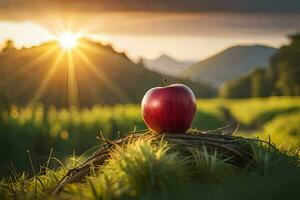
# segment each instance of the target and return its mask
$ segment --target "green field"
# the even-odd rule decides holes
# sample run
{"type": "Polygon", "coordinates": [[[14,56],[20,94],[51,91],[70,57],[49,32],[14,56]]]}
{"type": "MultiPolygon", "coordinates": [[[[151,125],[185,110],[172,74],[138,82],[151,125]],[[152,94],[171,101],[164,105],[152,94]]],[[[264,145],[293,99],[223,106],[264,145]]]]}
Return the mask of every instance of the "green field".
{"type": "MultiPolygon", "coordinates": [[[[54,107],[45,108],[41,105],[34,107],[21,107],[13,106],[8,110],[3,109],[1,113],[0,124],[0,148],[1,172],[3,176],[9,172],[5,166],[10,166],[9,159],[11,159],[19,170],[29,169],[29,164],[27,156],[27,150],[30,151],[37,164],[42,163],[46,160],[51,148],[53,148],[53,154],[57,157],[62,160],[73,154],[79,155],[85,152],[89,149],[100,144],[102,142],[96,139],[97,135],[103,134],[107,138],[114,139],[120,134],[124,135],[132,131],[145,129],[146,127],[141,117],[139,105],[117,105],[112,107],[100,106],[95,106],[90,109],[84,109],[78,110],[74,108],[70,110],[62,109],[57,109],[54,107]]],[[[278,145],[282,145],[286,148],[297,148],[300,144],[300,128],[299,124],[300,110],[300,98],[280,97],[265,98],[258,98],[247,100],[228,100],[224,99],[198,100],[198,111],[195,119],[192,128],[202,130],[208,130],[217,128],[228,124],[232,118],[240,124],[237,133],[248,137],[258,137],[267,139],[270,134],[272,141],[278,145]],[[224,108],[230,113],[230,117],[224,114],[224,108]]]]}
{"type": "Polygon", "coordinates": [[[68,164],[63,165],[55,170],[49,169],[50,158],[39,172],[33,169],[35,176],[29,178],[27,173],[19,174],[12,168],[12,177],[0,181],[0,199],[93,199],[97,200],[102,199],[106,200],[113,199],[226,199],[262,199],[266,200],[283,199],[299,199],[300,195],[298,189],[300,182],[300,161],[297,152],[278,150],[256,143],[250,143],[254,153],[251,165],[245,168],[239,168],[230,164],[216,152],[211,154],[197,150],[187,157],[174,150],[166,142],[154,143],[140,139],[112,152],[109,160],[97,171],[92,167],[91,174],[86,178],[84,183],[69,183],[58,196],[49,196],[65,173],[78,164],[79,157],[73,156],[68,164]]]}
{"type": "MultiPolygon", "coordinates": [[[[213,99],[209,100],[198,100],[198,110],[192,128],[202,130],[209,130],[224,126],[233,121],[239,123],[239,128],[235,134],[247,137],[257,137],[268,140],[271,135],[271,141],[282,151],[279,156],[276,152],[265,152],[264,148],[259,147],[257,156],[262,160],[257,163],[257,169],[246,173],[241,176],[237,176],[241,172],[236,172],[234,168],[229,168],[229,175],[221,170],[225,167],[223,162],[217,159],[212,163],[207,163],[203,166],[211,166],[205,168],[203,173],[211,173],[210,179],[200,183],[202,189],[196,189],[198,182],[187,177],[192,176],[189,169],[190,165],[183,162],[181,158],[168,152],[167,147],[160,147],[162,155],[158,155],[157,148],[153,148],[150,144],[134,144],[125,151],[117,152],[118,156],[110,160],[102,170],[102,174],[92,178],[88,185],[71,185],[66,192],[67,197],[74,199],[90,198],[101,199],[128,198],[132,197],[145,198],[152,198],[157,195],[156,191],[165,191],[164,195],[171,191],[175,195],[199,196],[198,192],[202,191],[203,198],[212,194],[216,189],[220,190],[216,199],[226,193],[228,198],[237,198],[235,185],[225,177],[231,176],[239,183],[241,192],[250,197],[254,198],[248,190],[249,184],[261,182],[251,189],[259,190],[274,181],[272,187],[266,186],[269,191],[281,185],[280,178],[286,177],[288,181],[300,180],[299,165],[297,156],[291,154],[300,147],[300,98],[284,97],[273,97],[271,98],[259,98],[244,100],[213,99]],[[137,161],[143,157],[154,163],[152,167],[159,171],[152,174],[145,174],[144,179],[138,180],[138,174],[126,171],[132,169],[125,169],[119,164],[131,160],[138,163],[131,168],[147,168],[148,164],[142,164],[137,161]],[[169,182],[180,181],[184,186],[179,190],[185,190],[180,195],[175,188],[169,188],[169,182]],[[218,180],[217,187],[210,188],[211,180],[218,180]],[[156,182],[161,182],[162,185],[151,185],[149,176],[156,182]],[[141,184],[150,184],[149,188],[138,186],[141,184]],[[159,173],[164,173],[166,177],[159,177],[159,173]],[[103,185],[113,184],[112,188],[103,185]],[[281,165],[286,165],[278,169],[274,169],[281,165]],[[134,155],[135,151],[137,158],[128,155],[134,155]],[[178,166],[175,170],[172,166],[178,166]],[[174,178],[171,174],[177,174],[174,178]],[[117,173],[116,177],[111,175],[117,173]],[[206,170],[216,170],[211,172],[206,170]],[[233,193],[225,192],[229,190],[233,193]],[[160,166],[164,166],[163,170],[160,166]]],[[[1,177],[14,177],[11,172],[12,164],[18,173],[25,170],[32,174],[28,154],[32,157],[35,169],[47,161],[50,151],[52,156],[46,174],[40,175],[44,190],[49,190],[65,172],[61,165],[67,168],[71,168],[82,161],[97,146],[103,142],[95,137],[102,135],[111,139],[133,131],[145,129],[146,127],[141,117],[139,105],[117,105],[112,107],[102,106],[95,106],[89,109],[57,109],[53,107],[45,108],[41,105],[34,107],[21,107],[13,106],[8,109],[2,109],[0,121],[0,143],[1,177]]],[[[38,185],[38,192],[33,189],[34,179],[28,179],[24,176],[2,180],[2,186],[15,191],[21,199],[26,198],[32,199],[33,195],[38,195],[42,200],[46,194],[38,185]],[[15,183],[6,185],[10,180],[15,183]]],[[[215,159],[211,158],[204,162],[210,162],[215,159]]],[[[288,183],[282,187],[291,187],[288,183]]],[[[4,198],[7,193],[0,193],[4,198]]]]}

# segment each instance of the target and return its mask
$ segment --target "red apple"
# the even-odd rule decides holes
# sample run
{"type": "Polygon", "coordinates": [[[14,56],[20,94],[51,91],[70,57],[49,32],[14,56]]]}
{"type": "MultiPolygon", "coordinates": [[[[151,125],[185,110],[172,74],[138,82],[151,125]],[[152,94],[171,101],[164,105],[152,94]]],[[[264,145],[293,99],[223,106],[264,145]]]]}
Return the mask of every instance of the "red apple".
{"type": "Polygon", "coordinates": [[[195,116],[197,106],[195,97],[191,89],[185,85],[181,84],[174,84],[169,86],[163,87],[156,87],[151,89],[147,92],[143,98],[141,107],[142,113],[143,118],[149,129],[157,133],[185,133],[190,127],[192,123],[195,116]]]}

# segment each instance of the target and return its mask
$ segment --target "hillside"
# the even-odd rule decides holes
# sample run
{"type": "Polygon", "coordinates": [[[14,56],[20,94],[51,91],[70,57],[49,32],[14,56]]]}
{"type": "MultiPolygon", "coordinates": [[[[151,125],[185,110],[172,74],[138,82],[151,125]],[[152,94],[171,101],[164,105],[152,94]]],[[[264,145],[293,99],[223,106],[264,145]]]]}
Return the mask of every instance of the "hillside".
{"type": "Polygon", "coordinates": [[[153,71],[159,72],[159,73],[172,76],[177,77],[186,69],[192,65],[196,63],[192,61],[180,61],[173,58],[167,55],[164,54],[153,60],[147,59],[145,59],[144,62],[145,66],[149,69],[153,71]]]}
{"type": "Polygon", "coordinates": [[[254,69],[260,67],[265,68],[268,64],[269,59],[277,50],[276,48],[260,45],[254,45],[252,46],[234,46],[227,49],[217,54],[194,65],[184,71],[183,76],[184,77],[194,81],[202,81],[211,85],[217,88],[222,84],[227,81],[248,73],[254,69]]]}
{"type": "Polygon", "coordinates": [[[297,34],[290,35],[289,38],[290,43],[280,47],[270,60],[269,66],[265,69],[257,69],[248,74],[234,79],[227,82],[220,87],[219,92],[219,96],[227,98],[247,98],[256,97],[279,96],[300,96],[300,61],[299,57],[300,47],[300,34],[296,33],[297,34]]]}
{"type": "MultiPolygon", "coordinates": [[[[87,40],[81,40],[77,48],[69,52],[62,50],[56,42],[51,42],[29,48],[25,48],[18,50],[13,48],[3,51],[0,55],[0,73],[1,77],[0,84],[0,91],[1,95],[7,102],[21,105],[34,104],[38,102],[42,102],[46,105],[55,105],[61,107],[70,105],[85,106],[91,106],[97,104],[105,105],[119,103],[135,103],[140,102],[146,91],[152,87],[163,85],[162,80],[164,76],[146,69],[140,65],[138,65],[129,60],[124,53],[119,53],[113,50],[111,46],[107,46],[87,40]]],[[[214,95],[214,91],[207,86],[169,77],[166,77],[170,83],[177,82],[185,83],[191,87],[197,97],[210,97],[214,95]]]]}

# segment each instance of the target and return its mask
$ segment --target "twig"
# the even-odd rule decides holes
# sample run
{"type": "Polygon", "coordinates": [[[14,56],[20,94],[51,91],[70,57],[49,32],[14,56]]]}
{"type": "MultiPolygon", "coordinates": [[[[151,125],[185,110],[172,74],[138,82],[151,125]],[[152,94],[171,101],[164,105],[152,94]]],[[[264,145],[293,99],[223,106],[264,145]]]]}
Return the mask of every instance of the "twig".
{"type": "Polygon", "coordinates": [[[80,181],[84,178],[91,172],[90,168],[92,166],[96,168],[104,164],[106,160],[112,156],[111,151],[115,149],[124,147],[124,146],[140,139],[147,141],[159,142],[163,140],[171,144],[171,147],[183,152],[191,148],[203,150],[203,146],[213,150],[217,150],[225,155],[233,161],[236,166],[248,166],[252,159],[251,148],[240,141],[258,141],[267,144],[276,149],[271,143],[257,139],[252,139],[234,136],[231,135],[236,131],[237,128],[233,129],[229,126],[225,126],[211,131],[204,132],[193,130],[185,134],[156,134],[148,130],[149,129],[131,132],[132,134],[117,139],[113,141],[104,138],[102,134],[102,139],[106,142],[84,162],[76,168],[70,170],[61,180],[52,192],[53,196],[59,194],[63,189],[66,184],[80,181]],[[229,134],[221,134],[225,132],[229,134]]]}

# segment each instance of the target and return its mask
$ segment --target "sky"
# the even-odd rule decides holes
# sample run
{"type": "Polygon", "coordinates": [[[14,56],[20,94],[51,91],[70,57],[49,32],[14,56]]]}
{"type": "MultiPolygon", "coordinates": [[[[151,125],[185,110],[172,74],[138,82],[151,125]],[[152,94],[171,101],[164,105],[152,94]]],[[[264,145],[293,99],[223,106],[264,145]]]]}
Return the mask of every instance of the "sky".
{"type": "Polygon", "coordinates": [[[193,60],[198,61],[206,58],[232,45],[249,44],[265,44],[271,46],[278,47],[288,42],[286,35],[300,31],[300,1],[294,0],[205,0],[112,0],[29,0],[0,0],[0,42],[9,39],[13,39],[18,47],[35,45],[53,39],[53,36],[68,31],[79,33],[84,36],[107,43],[112,43],[115,49],[126,52],[134,60],[143,57],[152,59],[162,54],[167,54],[181,60],[193,60]]]}

